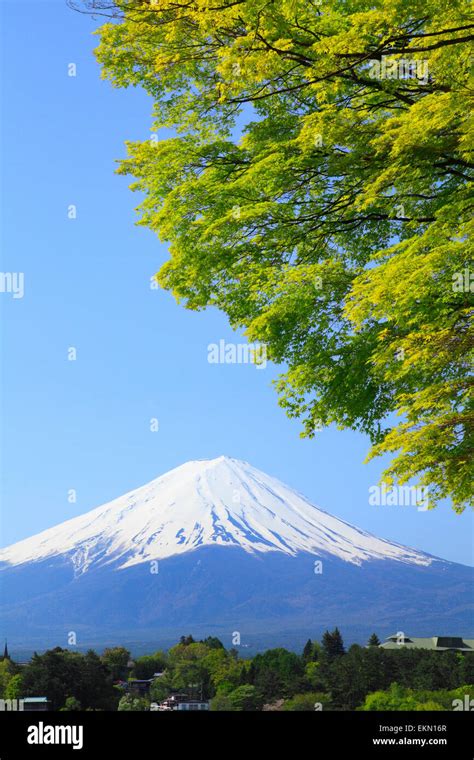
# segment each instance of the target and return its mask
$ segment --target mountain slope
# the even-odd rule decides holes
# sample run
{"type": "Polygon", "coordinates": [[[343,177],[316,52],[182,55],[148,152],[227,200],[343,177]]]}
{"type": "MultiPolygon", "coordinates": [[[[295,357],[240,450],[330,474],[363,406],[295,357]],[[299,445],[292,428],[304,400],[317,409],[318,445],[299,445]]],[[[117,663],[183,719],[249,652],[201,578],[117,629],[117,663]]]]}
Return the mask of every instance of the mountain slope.
{"type": "Polygon", "coordinates": [[[200,546],[235,545],[249,552],[279,551],[293,556],[300,552],[329,555],[357,564],[372,559],[391,559],[423,565],[432,563],[429,555],[377,538],[346,523],[313,506],[303,497],[277,480],[243,462],[225,457],[188,462],[142,487],[89,512],[0,551],[0,561],[15,565],[61,555],[69,554],[77,574],[88,571],[92,567],[119,562],[119,567],[125,568],[147,561],[164,558],[187,552],[200,546]]]}
{"type": "Polygon", "coordinates": [[[254,645],[300,645],[305,638],[319,636],[326,627],[340,626],[348,638],[364,640],[374,629],[381,635],[400,630],[415,635],[469,635],[473,628],[473,570],[373,536],[326,513],[277,480],[238,460],[221,457],[214,460],[189,462],[142,487],[89,512],[0,551],[1,608],[0,625],[10,640],[36,646],[67,645],[69,631],[77,633],[78,644],[149,640],[155,644],[171,643],[182,633],[219,635],[228,645],[235,630],[254,645]],[[322,560],[316,571],[315,560],[322,560]]]}

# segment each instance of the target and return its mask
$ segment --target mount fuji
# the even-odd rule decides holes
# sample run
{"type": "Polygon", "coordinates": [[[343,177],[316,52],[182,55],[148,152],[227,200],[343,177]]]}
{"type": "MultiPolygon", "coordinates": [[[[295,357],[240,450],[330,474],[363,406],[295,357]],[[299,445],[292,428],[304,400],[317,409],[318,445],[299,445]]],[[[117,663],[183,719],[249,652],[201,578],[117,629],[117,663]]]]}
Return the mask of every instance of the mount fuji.
{"type": "Polygon", "coordinates": [[[66,645],[69,633],[74,630],[78,644],[150,640],[164,645],[184,633],[219,635],[228,644],[236,631],[253,648],[265,645],[299,645],[307,638],[337,625],[354,639],[362,640],[375,629],[380,634],[401,630],[416,635],[466,635],[471,633],[473,604],[472,585],[474,570],[376,537],[322,511],[292,489],[241,460],[223,457],[189,462],[104,505],[0,551],[1,606],[0,623],[9,639],[21,645],[66,645]]]}

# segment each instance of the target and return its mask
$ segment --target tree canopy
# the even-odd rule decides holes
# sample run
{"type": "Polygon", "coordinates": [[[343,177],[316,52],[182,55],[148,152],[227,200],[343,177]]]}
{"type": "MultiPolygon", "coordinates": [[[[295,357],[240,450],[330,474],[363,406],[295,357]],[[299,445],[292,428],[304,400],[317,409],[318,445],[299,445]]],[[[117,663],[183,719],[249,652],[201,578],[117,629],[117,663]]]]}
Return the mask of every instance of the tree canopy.
{"type": "Polygon", "coordinates": [[[345,652],[343,641],[342,637],[338,628],[335,628],[333,632],[326,631],[323,636],[322,641],[322,645],[323,653],[331,660],[344,654],[345,652]]]}
{"type": "Polygon", "coordinates": [[[313,436],[321,426],[332,424],[365,432],[373,442],[369,456],[392,455],[383,479],[389,484],[415,481],[426,488],[430,507],[448,496],[457,512],[472,502],[470,471],[472,464],[472,294],[474,282],[468,238],[472,223],[472,126],[469,83],[470,47],[474,25],[468,0],[308,0],[189,0],[179,3],[168,0],[84,0],[89,9],[110,17],[101,28],[97,55],[104,76],[117,87],[142,86],[155,100],[151,139],[128,144],[128,155],[118,170],[135,178],[132,188],[144,194],[139,220],[169,243],[170,256],[157,275],[159,282],[192,310],[216,305],[253,341],[265,343],[268,358],[286,367],[276,384],[282,406],[290,416],[303,419],[303,435],[313,436]],[[163,139],[156,139],[161,128],[174,130],[163,139]]]}
{"type": "Polygon", "coordinates": [[[118,697],[113,687],[111,673],[102,659],[91,649],[85,654],[57,647],[40,655],[35,653],[29,663],[22,671],[22,696],[47,696],[53,710],[62,708],[71,709],[68,699],[72,697],[81,705],[94,709],[114,709],[118,697]]]}
{"type": "Polygon", "coordinates": [[[297,654],[283,648],[271,649],[248,658],[240,658],[235,650],[216,645],[216,637],[209,637],[206,642],[178,643],[165,654],[159,652],[134,659],[134,667],[149,667],[149,659],[160,659],[166,669],[151,682],[149,694],[137,694],[133,683],[128,690],[112,683],[122,647],[108,648],[105,661],[92,650],[85,653],[57,648],[33,656],[27,664],[20,666],[8,659],[0,663],[0,697],[6,699],[45,696],[54,710],[100,710],[143,711],[177,693],[186,694],[190,699],[211,700],[211,709],[219,711],[266,710],[351,710],[430,709],[431,703],[446,709],[462,710],[471,705],[474,694],[474,656],[472,652],[437,651],[399,648],[390,651],[378,646],[360,646],[353,643],[346,652],[337,627],[332,633],[326,632],[320,645],[312,641],[312,659],[297,654]]]}

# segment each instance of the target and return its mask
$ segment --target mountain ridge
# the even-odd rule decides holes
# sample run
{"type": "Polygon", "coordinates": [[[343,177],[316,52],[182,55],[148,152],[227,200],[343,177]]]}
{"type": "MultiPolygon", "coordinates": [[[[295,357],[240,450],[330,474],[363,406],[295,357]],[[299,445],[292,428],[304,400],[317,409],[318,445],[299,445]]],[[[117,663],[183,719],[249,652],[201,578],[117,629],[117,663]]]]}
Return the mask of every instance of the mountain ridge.
{"type": "Polygon", "coordinates": [[[221,455],[215,459],[193,460],[176,467],[144,485],[89,511],[0,550],[0,562],[16,565],[65,554],[69,554],[77,573],[86,572],[95,565],[114,564],[120,559],[120,568],[130,567],[141,562],[163,559],[207,545],[236,545],[249,552],[279,551],[292,555],[302,552],[335,556],[355,564],[374,559],[386,558],[423,565],[442,560],[420,551],[377,537],[346,522],[315,506],[301,494],[246,462],[221,455]]]}
{"type": "Polygon", "coordinates": [[[281,646],[283,640],[300,646],[302,639],[320,637],[326,628],[342,627],[345,635],[364,641],[375,629],[380,637],[399,630],[418,636],[447,635],[472,635],[474,569],[372,536],[320,509],[289,487],[239,459],[221,458],[189,462],[112,501],[0,551],[0,628],[18,646],[67,646],[69,632],[75,632],[77,643],[156,640],[156,646],[188,632],[201,636],[216,635],[227,642],[236,630],[252,645],[281,646]]]}

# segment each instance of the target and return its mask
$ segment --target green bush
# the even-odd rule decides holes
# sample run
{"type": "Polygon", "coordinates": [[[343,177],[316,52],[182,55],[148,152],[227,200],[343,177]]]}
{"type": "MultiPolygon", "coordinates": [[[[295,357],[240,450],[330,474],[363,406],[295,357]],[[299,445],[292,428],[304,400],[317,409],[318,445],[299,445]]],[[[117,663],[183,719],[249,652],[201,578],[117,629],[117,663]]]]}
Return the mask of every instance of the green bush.
{"type": "Polygon", "coordinates": [[[331,709],[329,695],[317,692],[308,692],[310,693],[298,694],[285,701],[282,707],[283,711],[318,711],[327,709],[331,709]]]}

